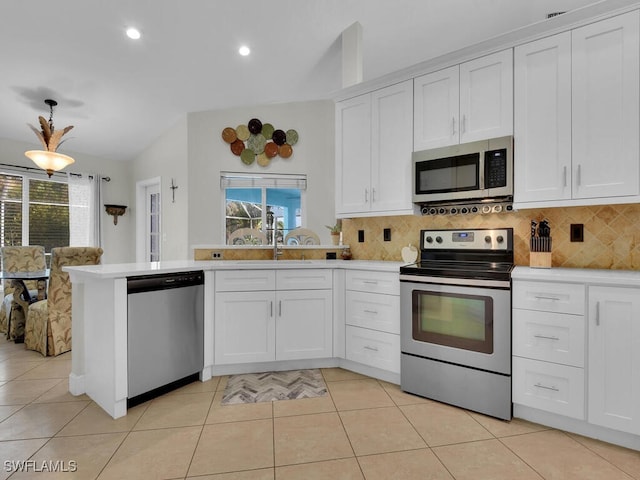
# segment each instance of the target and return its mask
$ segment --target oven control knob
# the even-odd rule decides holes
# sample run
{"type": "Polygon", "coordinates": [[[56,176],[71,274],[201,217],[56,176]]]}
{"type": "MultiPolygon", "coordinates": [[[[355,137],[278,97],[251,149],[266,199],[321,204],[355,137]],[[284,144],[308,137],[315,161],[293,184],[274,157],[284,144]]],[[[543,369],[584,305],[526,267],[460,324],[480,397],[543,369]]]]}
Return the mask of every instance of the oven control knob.
{"type": "Polygon", "coordinates": [[[426,238],[426,242],[429,243],[433,243],[433,238],[431,236],[427,236],[426,238]]]}
{"type": "Polygon", "coordinates": [[[488,235],[486,237],[485,235],[484,241],[485,239],[485,243],[490,243],[492,242],[492,238],[488,235]]]}
{"type": "Polygon", "coordinates": [[[437,209],[433,207],[429,209],[429,214],[433,215],[437,214],[437,209]]]}
{"type": "Polygon", "coordinates": [[[504,240],[503,236],[499,235],[496,239],[498,243],[502,243],[504,240]]]}
{"type": "Polygon", "coordinates": [[[446,208],[441,207],[439,210],[439,214],[446,214],[447,212],[446,208]]]}
{"type": "Polygon", "coordinates": [[[436,242],[439,244],[441,244],[443,241],[442,237],[438,236],[436,238],[436,242]]]}
{"type": "Polygon", "coordinates": [[[463,214],[467,214],[469,211],[467,207],[462,207],[460,211],[463,214]]]}
{"type": "Polygon", "coordinates": [[[450,214],[454,215],[458,213],[458,211],[456,207],[452,207],[450,210],[450,214]]]}

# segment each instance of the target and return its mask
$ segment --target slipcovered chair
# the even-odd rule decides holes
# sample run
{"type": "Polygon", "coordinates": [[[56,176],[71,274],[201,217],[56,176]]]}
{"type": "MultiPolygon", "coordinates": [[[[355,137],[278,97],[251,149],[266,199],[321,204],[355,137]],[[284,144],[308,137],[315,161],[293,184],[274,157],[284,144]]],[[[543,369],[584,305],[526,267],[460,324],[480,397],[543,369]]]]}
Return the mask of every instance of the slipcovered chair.
{"type": "Polygon", "coordinates": [[[285,245],[319,245],[320,241],[319,237],[316,233],[309,229],[300,227],[290,231],[286,236],[284,241],[285,245]]]}
{"type": "Polygon", "coordinates": [[[55,356],[71,350],[72,338],[71,340],[72,287],[68,273],[61,269],[66,266],[95,265],[100,263],[103,248],[87,247],[60,247],[52,249],[50,273],[47,299],[36,302],[30,305],[26,321],[24,342],[27,349],[35,350],[45,355],[51,355],[55,356]]]}
{"type": "MultiPolygon", "coordinates": [[[[2,260],[2,271],[10,273],[40,271],[46,269],[45,250],[43,246],[5,246],[0,249],[0,253],[2,260]]],[[[9,320],[11,314],[13,302],[13,296],[14,288],[12,280],[3,280],[4,298],[2,306],[0,308],[0,332],[9,334],[12,332],[7,332],[9,320]]],[[[24,281],[25,285],[32,295],[37,295],[37,281],[34,280],[30,281],[24,281]]],[[[20,308],[13,308],[14,315],[24,315],[20,308]]],[[[15,325],[20,322],[14,322],[15,325]]]]}
{"type": "Polygon", "coordinates": [[[231,233],[229,237],[228,244],[231,245],[267,245],[268,243],[265,233],[261,231],[256,229],[246,228],[240,228],[231,233]]]}

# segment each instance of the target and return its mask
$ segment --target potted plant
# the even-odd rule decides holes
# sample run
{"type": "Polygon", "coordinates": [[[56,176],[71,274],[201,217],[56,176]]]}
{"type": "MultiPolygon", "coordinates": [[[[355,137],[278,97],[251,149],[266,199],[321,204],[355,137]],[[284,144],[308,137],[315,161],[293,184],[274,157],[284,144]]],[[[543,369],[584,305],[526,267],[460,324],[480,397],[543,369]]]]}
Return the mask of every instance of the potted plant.
{"type": "Polygon", "coordinates": [[[332,226],[328,225],[325,226],[330,230],[333,245],[338,245],[341,231],[341,223],[337,223],[332,226]]]}

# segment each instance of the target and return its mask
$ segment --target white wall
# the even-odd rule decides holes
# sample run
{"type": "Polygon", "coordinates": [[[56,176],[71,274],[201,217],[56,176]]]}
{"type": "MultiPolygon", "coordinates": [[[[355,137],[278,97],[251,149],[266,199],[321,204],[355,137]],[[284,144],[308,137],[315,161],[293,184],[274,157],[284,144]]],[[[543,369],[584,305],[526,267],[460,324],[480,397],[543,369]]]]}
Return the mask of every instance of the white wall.
{"type": "MultiPolygon", "coordinates": [[[[74,152],[64,148],[61,152],[71,156],[75,159],[75,163],[66,168],[63,172],[86,173],[93,173],[111,177],[111,182],[103,182],[103,204],[117,204],[130,206],[132,204],[129,187],[129,164],[125,162],[119,162],[74,152]]],[[[119,263],[132,261],[130,246],[131,230],[133,225],[128,208],[126,214],[118,219],[118,225],[113,225],[113,218],[105,213],[103,208],[101,217],[103,236],[103,263],[119,263]]],[[[23,155],[25,151],[36,147],[40,144],[34,137],[34,143],[27,143],[4,139],[0,139],[0,163],[28,167],[36,167],[34,163],[23,155]]],[[[66,146],[72,144],[72,139],[66,146]]]]}
{"type": "MultiPolygon", "coordinates": [[[[168,131],[163,133],[160,138],[145,150],[132,162],[131,171],[131,198],[135,198],[136,182],[156,177],[161,177],[161,228],[162,232],[161,255],[162,260],[179,260],[191,258],[191,254],[188,242],[189,182],[188,172],[191,168],[191,163],[188,157],[187,138],[187,122],[185,116],[168,131]],[[172,178],[178,187],[175,191],[175,202],[173,202],[173,194],[170,187],[172,178]]],[[[135,261],[135,218],[138,206],[134,205],[131,212],[132,228],[132,245],[133,255],[130,261],[135,261]]]]}
{"type": "Polygon", "coordinates": [[[268,105],[188,114],[189,190],[189,246],[220,244],[224,243],[222,223],[223,211],[219,179],[221,171],[252,173],[287,173],[306,174],[308,179],[306,198],[306,217],[305,226],[317,232],[323,243],[331,244],[329,231],[323,226],[335,223],[334,194],[334,104],[331,100],[268,105]],[[294,154],[288,159],[275,156],[267,168],[255,164],[248,166],[230,152],[229,145],[222,140],[221,133],[225,127],[236,127],[242,124],[246,125],[251,118],[258,118],[264,123],[270,123],[277,129],[295,129],[299,135],[299,141],[293,148],[294,154]]]}

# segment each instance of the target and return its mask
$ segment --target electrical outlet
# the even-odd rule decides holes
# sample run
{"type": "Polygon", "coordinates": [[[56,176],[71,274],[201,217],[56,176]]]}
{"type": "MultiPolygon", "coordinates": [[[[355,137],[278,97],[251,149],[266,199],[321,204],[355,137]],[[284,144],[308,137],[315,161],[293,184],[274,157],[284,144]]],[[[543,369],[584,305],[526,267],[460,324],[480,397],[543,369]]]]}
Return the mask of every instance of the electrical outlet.
{"type": "Polygon", "coordinates": [[[358,230],[358,242],[363,244],[365,236],[364,230],[358,230]]]}
{"type": "Polygon", "coordinates": [[[584,240],[584,225],[582,224],[571,224],[570,227],[570,241],[573,242],[583,242],[584,240]]]}
{"type": "Polygon", "coordinates": [[[383,231],[383,240],[386,241],[391,241],[391,229],[389,228],[384,228],[383,231]]]}
{"type": "Polygon", "coordinates": [[[214,260],[222,260],[223,256],[223,255],[222,251],[212,251],[211,254],[211,258],[214,260]]]}

